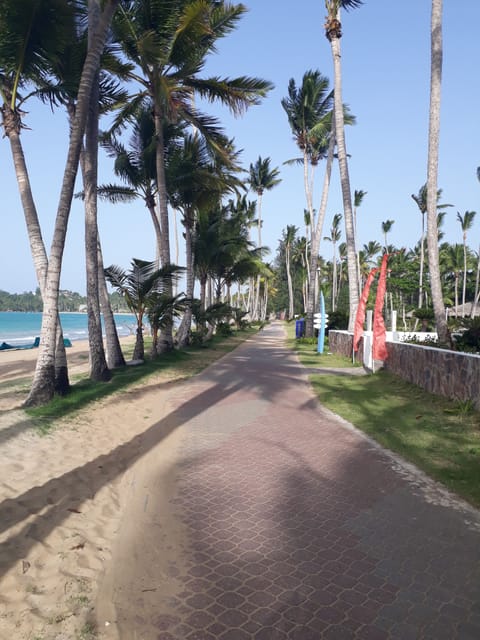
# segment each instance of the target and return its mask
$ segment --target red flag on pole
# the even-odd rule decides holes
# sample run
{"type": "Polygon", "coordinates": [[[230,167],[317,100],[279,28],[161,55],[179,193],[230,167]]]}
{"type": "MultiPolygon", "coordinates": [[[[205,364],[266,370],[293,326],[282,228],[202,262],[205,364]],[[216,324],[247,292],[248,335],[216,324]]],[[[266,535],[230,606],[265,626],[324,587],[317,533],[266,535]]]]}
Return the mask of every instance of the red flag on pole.
{"type": "Polygon", "coordinates": [[[373,268],[370,272],[367,278],[360,300],[357,310],[354,328],[353,351],[358,352],[359,341],[363,334],[363,327],[365,319],[366,307],[372,282],[376,274],[380,270],[377,268],[373,268]]]}
{"type": "Polygon", "coordinates": [[[383,306],[386,289],[387,263],[389,254],[384,254],[381,265],[376,297],[374,312],[373,327],[373,360],[379,360],[383,361],[387,359],[388,355],[386,347],[386,330],[383,317],[383,306]]]}

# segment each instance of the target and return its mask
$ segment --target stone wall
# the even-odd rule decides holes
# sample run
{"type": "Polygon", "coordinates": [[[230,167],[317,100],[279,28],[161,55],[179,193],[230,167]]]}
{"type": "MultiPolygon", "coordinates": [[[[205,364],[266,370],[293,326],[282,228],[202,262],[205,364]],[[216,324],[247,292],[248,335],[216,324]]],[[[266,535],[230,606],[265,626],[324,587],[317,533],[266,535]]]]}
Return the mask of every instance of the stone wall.
{"type": "MultiPolygon", "coordinates": [[[[387,349],[389,356],[384,365],[385,369],[407,381],[417,385],[432,393],[455,400],[472,402],[476,408],[480,411],[480,356],[412,344],[406,344],[398,342],[387,342],[387,349]]],[[[353,334],[343,331],[329,331],[329,345],[330,351],[351,357],[353,340],[353,334]]],[[[358,361],[362,361],[363,347],[361,342],[358,361]]]]}

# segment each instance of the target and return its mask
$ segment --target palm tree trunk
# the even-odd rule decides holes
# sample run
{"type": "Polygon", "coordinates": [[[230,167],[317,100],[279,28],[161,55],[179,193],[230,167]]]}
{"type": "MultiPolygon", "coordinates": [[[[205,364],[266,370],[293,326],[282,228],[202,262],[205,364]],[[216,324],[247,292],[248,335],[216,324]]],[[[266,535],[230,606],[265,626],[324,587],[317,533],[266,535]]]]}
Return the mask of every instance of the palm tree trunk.
{"type": "Polygon", "coordinates": [[[427,243],[432,300],[439,341],[444,344],[450,343],[443,298],[439,260],[437,214],[437,189],[440,119],[442,60],[442,0],[432,0],[431,33],[431,72],[428,151],[427,178],[427,243]]]}
{"type": "MultiPolygon", "coordinates": [[[[103,342],[99,294],[98,241],[97,208],[98,163],[99,113],[99,75],[98,70],[93,84],[85,132],[85,150],[82,169],[85,195],[85,242],[86,264],[86,280],[88,327],[90,362],[90,378],[95,381],[107,381],[112,378],[107,364],[103,342]]],[[[100,9],[98,0],[90,0],[88,14],[89,37],[91,41],[92,35],[98,24],[100,9]]]]}
{"type": "Polygon", "coordinates": [[[100,242],[97,247],[98,257],[98,272],[100,304],[103,315],[105,327],[106,351],[107,366],[111,369],[125,366],[125,361],[120,344],[113,313],[110,303],[104,273],[104,265],[100,242]]]}
{"type": "Polygon", "coordinates": [[[290,258],[290,248],[291,247],[287,246],[285,252],[287,279],[288,293],[289,303],[288,320],[292,319],[294,314],[293,297],[293,286],[291,273],[290,258]]]}
{"type": "Polygon", "coordinates": [[[317,219],[315,225],[311,216],[311,239],[310,262],[307,261],[307,269],[309,286],[307,290],[306,313],[305,335],[308,337],[314,337],[314,329],[313,324],[315,308],[315,288],[314,284],[317,277],[318,259],[321,239],[323,231],[323,226],[327,208],[332,168],[333,164],[335,144],[335,130],[333,129],[331,133],[328,150],[321,200],[317,219]]]}
{"type": "Polygon", "coordinates": [[[466,292],[467,276],[467,252],[466,235],[464,232],[463,243],[464,265],[463,279],[462,286],[462,317],[465,317],[466,292]]]}
{"type": "Polygon", "coordinates": [[[420,249],[420,265],[419,282],[419,286],[418,307],[422,309],[423,303],[423,284],[424,268],[425,246],[425,239],[424,218],[425,214],[422,212],[422,231],[420,249]]]}
{"type": "Polygon", "coordinates": [[[101,54],[104,48],[110,24],[119,0],[109,0],[105,5],[98,26],[88,50],[79,87],[76,113],[71,130],[69,146],[52,242],[46,279],[40,349],[31,389],[25,404],[31,406],[48,403],[53,397],[55,389],[55,354],[58,308],[58,295],[62,262],[69,216],[80,156],[83,135],[85,128],[92,87],[99,67],[101,54]]]}
{"type": "MultiPolygon", "coordinates": [[[[156,145],[156,165],[159,211],[161,234],[160,256],[162,265],[164,267],[170,264],[169,219],[168,209],[166,179],[164,152],[165,154],[163,131],[163,119],[161,110],[156,103],[154,117],[155,123],[156,145]]],[[[168,313],[165,317],[165,325],[162,327],[159,342],[161,346],[159,351],[167,351],[173,349],[173,317],[168,313]]],[[[166,286],[166,295],[171,296],[173,292],[172,284],[166,286]]]]}
{"type": "Polygon", "coordinates": [[[475,287],[475,291],[474,298],[471,311],[471,315],[472,319],[475,316],[476,308],[478,304],[480,296],[480,292],[479,288],[480,282],[480,246],[479,249],[477,264],[477,269],[475,287]]]}
{"type": "Polygon", "coordinates": [[[347,254],[348,281],[349,287],[349,330],[353,330],[356,312],[359,299],[356,259],[355,239],[352,204],[347,155],[345,142],[342,91],[342,82],[340,40],[335,33],[330,39],[334,70],[334,102],[335,128],[338,156],[344,213],[347,254]]]}
{"type": "Polygon", "coordinates": [[[187,305],[180,325],[177,332],[177,340],[179,348],[187,345],[191,329],[192,315],[192,310],[191,303],[194,293],[194,269],[192,234],[193,225],[192,214],[186,214],[185,218],[185,240],[186,262],[186,289],[187,305]]]}

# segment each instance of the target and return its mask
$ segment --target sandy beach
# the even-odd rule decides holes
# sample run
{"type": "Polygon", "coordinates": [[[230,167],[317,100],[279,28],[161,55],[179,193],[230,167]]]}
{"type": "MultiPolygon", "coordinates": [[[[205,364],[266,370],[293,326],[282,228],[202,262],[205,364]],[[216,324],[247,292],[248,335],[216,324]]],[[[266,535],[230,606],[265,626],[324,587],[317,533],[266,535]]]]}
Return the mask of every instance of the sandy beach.
{"type": "MultiPolygon", "coordinates": [[[[2,464],[0,479],[0,637],[18,640],[88,640],[104,636],[95,630],[97,589],[109,560],[122,508],[123,488],[138,455],[142,434],[164,414],[165,406],[160,381],[149,379],[145,386],[98,402],[68,420],[46,436],[40,435],[20,407],[28,389],[28,383],[35,366],[36,354],[34,350],[0,353],[0,441],[2,464]]],[[[68,354],[70,376],[88,371],[87,343],[75,342],[68,354]]],[[[163,373],[162,381],[168,388],[169,382],[163,373]]]]}

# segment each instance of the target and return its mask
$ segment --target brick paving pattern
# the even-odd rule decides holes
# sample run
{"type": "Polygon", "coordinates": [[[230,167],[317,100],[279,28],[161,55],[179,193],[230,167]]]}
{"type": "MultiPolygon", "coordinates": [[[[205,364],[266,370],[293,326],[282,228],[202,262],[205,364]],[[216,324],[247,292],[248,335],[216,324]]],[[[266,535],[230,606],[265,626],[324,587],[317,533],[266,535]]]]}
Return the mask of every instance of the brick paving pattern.
{"type": "Polygon", "coordinates": [[[380,449],[321,409],[314,398],[301,367],[283,345],[283,329],[275,323],[184,388],[177,398],[180,413],[183,402],[190,403],[184,426],[186,432],[178,474],[178,487],[171,504],[189,536],[174,574],[178,589],[166,602],[157,602],[155,613],[139,637],[158,640],[327,640],[480,639],[480,518],[476,511],[446,504],[427,483],[403,470],[380,449]]]}

